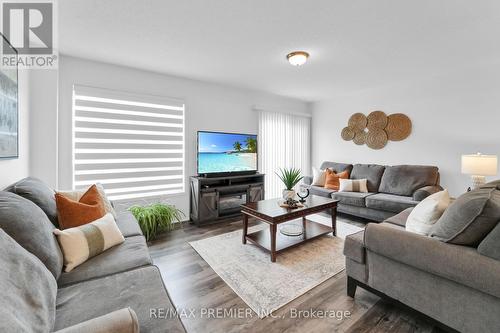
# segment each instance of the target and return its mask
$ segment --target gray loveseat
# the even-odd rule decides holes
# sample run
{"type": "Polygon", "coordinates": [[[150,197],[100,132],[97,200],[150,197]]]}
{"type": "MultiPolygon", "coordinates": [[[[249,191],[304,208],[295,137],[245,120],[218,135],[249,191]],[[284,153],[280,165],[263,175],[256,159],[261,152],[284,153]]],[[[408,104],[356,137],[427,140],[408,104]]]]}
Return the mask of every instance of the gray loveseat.
{"type": "MultiPolygon", "coordinates": [[[[346,259],[346,273],[348,277],[347,290],[349,296],[354,297],[357,285],[402,305],[412,308],[438,324],[443,324],[445,329],[474,333],[479,332],[486,333],[500,332],[500,261],[479,253],[477,248],[446,243],[431,237],[424,236],[405,231],[405,223],[412,209],[408,208],[399,214],[388,219],[382,223],[369,223],[365,230],[346,237],[344,248],[346,259]]],[[[488,241],[500,251],[500,223],[488,236],[488,241]]]]}
{"type": "Polygon", "coordinates": [[[26,178],[10,186],[0,193],[0,275],[0,332],[7,332],[115,332],[149,332],[186,332],[177,316],[155,318],[149,314],[158,309],[168,314],[173,307],[157,267],[152,264],[145,239],[134,217],[128,212],[117,215],[116,222],[125,237],[125,242],[98,255],[67,273],[63,272],[62,254],[56,239],[52,233],[57,223],[57,213],[53,191],[40,181],[33,178],[26,178]]]}
{"type": "Polygon", "coordinates": [[[311,194],[327,197],[331,197],[339,200],[337,211],[343,213],[368,219],[379,222],[397,214],[406,209],[415,206],[426,197],[443,189],[439,184],[440,177],[438,168],[434,166],[406,165],[386,166],[371,164],[351,164],[331,162],[322,162],[321,169],[329,168],[336,172],[348,171],[351,179],[367,179],[368,193],[350,192],[338,192],[318,186],[311,185],[313,179],[309,176],[304,177],[304,187],[308,188],[311,194]]]}

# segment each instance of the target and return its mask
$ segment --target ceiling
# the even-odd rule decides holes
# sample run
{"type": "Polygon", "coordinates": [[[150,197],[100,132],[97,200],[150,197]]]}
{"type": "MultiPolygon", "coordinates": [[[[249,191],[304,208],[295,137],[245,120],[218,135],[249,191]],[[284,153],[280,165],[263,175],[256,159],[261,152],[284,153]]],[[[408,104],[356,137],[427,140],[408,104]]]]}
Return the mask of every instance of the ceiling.
{"type": "Polygon", "coordinates": [[[59,2],[59,50],[63,54],[195,79],[261,90],[309,101],[316,101],[373,87],[401,82],[484,63],[497,63],[500,59],[500,2],[496,0],[417,0],[323,0],[155,0],[65,0],[59,2]],[[285,54],[295,50],[304,50],[310,53],[310,61],[297,69],[286,62],[285,54]]]}

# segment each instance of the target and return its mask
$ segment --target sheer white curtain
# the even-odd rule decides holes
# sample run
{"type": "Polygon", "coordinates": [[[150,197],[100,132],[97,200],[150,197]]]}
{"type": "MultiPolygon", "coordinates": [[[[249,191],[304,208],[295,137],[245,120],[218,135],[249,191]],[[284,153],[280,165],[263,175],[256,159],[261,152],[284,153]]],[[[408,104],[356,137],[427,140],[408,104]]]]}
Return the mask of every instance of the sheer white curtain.
{"type": "Polygon", "coordinates": [[[266,174],[265,194],[266,198],[272,198],[281,197],[282,191],[284,187],[276,174],[279,168],[288,168],[292,167],[301,169],[303,175],[309,174],[310,168],[310,117],[291,114],[263,111],[259,111],[259,140],[258,140],[260,156],[259,163],[260,171],[266,174]]]}

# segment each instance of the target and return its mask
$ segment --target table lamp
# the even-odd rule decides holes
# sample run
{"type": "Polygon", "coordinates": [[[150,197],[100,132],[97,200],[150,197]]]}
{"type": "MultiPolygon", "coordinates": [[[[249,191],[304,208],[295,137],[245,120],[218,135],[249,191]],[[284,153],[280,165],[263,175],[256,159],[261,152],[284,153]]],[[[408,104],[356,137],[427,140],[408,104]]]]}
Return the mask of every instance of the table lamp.
{"type": "Polygon", "coordinates": [[[485,155],[479,153],[471,155],[462,155],[461,166],[462,173],[471,175],[472,181],[472,189],[476,189],[485,184],[486,182],[486,176],[492,176],[497,175],[497,156],[493,155],[485,155]]]}

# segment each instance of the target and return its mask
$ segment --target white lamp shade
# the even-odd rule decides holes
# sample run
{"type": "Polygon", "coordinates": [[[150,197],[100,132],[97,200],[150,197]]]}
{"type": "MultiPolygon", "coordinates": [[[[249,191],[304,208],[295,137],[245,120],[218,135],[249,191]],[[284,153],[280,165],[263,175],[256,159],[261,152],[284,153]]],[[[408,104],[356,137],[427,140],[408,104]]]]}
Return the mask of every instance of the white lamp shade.
{"type": "Polygon", "coordinates": [[[473,154],[475,155],[462,155],[462,173],[465,174],[475,175],[482,176],[492,176],[497,175],[497,165],[498,163],[496,155],[491,155],[473,154]]]}

